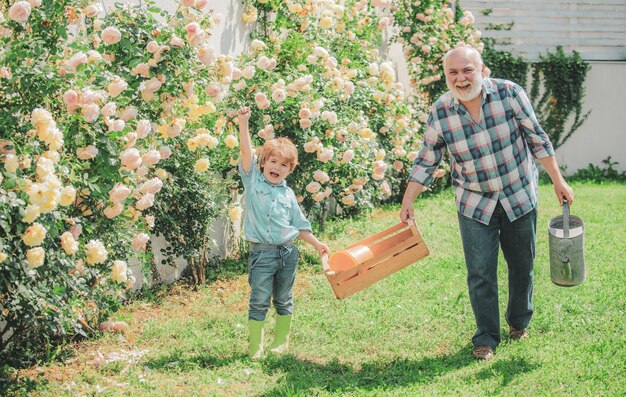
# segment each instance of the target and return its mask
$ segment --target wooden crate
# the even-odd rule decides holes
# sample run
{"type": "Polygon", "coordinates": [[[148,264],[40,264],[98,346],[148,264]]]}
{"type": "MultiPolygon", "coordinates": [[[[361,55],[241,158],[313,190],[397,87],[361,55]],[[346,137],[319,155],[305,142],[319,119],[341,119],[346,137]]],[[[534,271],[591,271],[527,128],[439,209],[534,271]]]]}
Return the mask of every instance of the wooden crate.
{"type": "Polygon", "coordinates": [[[337,298],[342,299],[348,297],[399,270],[429,255],[428,249],[419,230],[413,221],[409,221],[409,224],[400,223],[373,236],[358,242],[338,252],[344,255],[354,247],[364,246],[370,250],[373,255],[363,256],[364,261],[360,262],[358,257],[354,259],[354,266],[344,270],[340,270],[333,266],[333,255],[329,260],[326,255],[322,260],[326,276],[337,298]]]}

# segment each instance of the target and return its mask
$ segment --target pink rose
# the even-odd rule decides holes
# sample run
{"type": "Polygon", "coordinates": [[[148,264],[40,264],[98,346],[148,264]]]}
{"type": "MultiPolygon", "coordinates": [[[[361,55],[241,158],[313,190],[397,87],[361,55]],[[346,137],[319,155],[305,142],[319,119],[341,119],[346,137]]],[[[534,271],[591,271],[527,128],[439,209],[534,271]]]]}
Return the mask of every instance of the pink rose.
{"type": "Polygon", "coordinates": [[[199,9],[200,10],[206,7],[208,3],[208,0],[196,0],[195,4],[195,8],[199,9]]]}
{"type": "Polygon", "coordinates": [[[151,53],[155,53],[159,48],[160,47],[158,43],[157,42],[153,40],[148,43],[146,47],[147,51],[151,53]]]}
{"type": "Polygon", "coordinates": [[[100,112],[99,106],[94,103],[92,103],[85,106],[81,109],[81,113],[85,119],[86,122],[91,123],[92,123],[98,119],[100,112]]]}
{"type": "Polygon", "coordinates": [[[317,155],[318,160],[324,163],[326,163],[332,159],[334,155],[334,150],[331,148],[325,148],[318,152],[318,157],[317,155]]]}
{"type": "Polygon", "coordinates": [[[78,95],[75,91],[70,89],[66,91],[63,95],[63,100],[66,105],[74,105],[78,103],[78,95]]]}
{"type": "Polygon", "coordinates": [[[305,119],[300,119],[299,122],[301,128],[309,128],[312,124],[311,120],[307,118],[303,118],[305,119]]]}
{"type": "Polygon", "coordinates": [[[103,211],[104,215],[109,219],[111,219],[119,215],[124,210],[124,206],[121,202],[116,202],[111,205],[106,207],[103,211]]]}
{"type": "Polygon", "coordinates": [[[89,5],[84,8],[83,7],[83,12],[87,17],[91,18],[96,17],[99,11],[98,7],[95,5],[89,5]]]}
{"type": "Polygon", "coordinates": [[[115,102],[108,102],[108,103],[104,105],[100,111],[101,115],[105,117],[110,117],[114,115],[117,109],[117,106],[115,102]]]}
{"type": "Polygon", "coordinates": [[[125,129],[125,124],[124,120],[118,119],[105,119],[105,123],[106,123],[109,129],[109,131],[114,132],[118,132],[123,131],[124,127],[125,129]]]}
{"type": "Polygon", "coordinates": [[[355,154],[353,150],[349,150],[345,151],[342,157],[342,161],[343,163],[347,163],[351,161],[354,157],[355,154]]]}
{"type": "Polygon", "coordinates": [[[93,158],[97,156],[98,154],[98,150],[94,145],[90,145],[85,147],[84,147],[77,150],[77,157],[82,160],[88,160],[93,158]]]}
{"type": "Polygon", "coordinates": [[[211,46],[207,44],[204,45],[199,47],[198,50],[198,58],[201,63],[205,65],[206,65],[210,64],[213,58],[214,52],[214,48],[211,46]]]}
{"type": "Polygon", "coordinates": [[[87,55],[83,52],[79,52],[75,54],[68,60],[68,66],[71,71],[75,71],[77,67],[83,64],[87,64],[87,55]]]}
{"type": "Polygon", "coordinates": [[[121,164],[125,169],[129,170],[133,170],[137,168],[141,165],[142,160],[139,151],[135,148],[130,148],[123,151],[120,155],[121,164]]]}
{"type": "Polygon", "coordinates": [[[146,165],[147,166],[151,166],[157,164],[161,158],[159,151],[152,149],[145,153],[142,157],[142,164],[146,165]]]}
{"type": "Polygon", "coordinates": [[[124,79],[120,78],[116,78],[115,80],[108,85],[107,89],[110,96],[114,98],[123,92],[127,87],[128,89],[128,84],[124,79]]]}
{"type": "Polygon", "coordinates": [[[105,45],[111,45],[117,43],[121,40],[121,34],[119,30],[115,27],[111,26],[106,28],[102,31],[100,36],[105,45]]]}
{"type": "Polygon", "coordinates": [[[31,13],[31,5],[26,1],[16,1],[9,9],[8,15],[10,19],[18,23],[24,23],[29,17],[31,13]]]}
{"type": "Polygon", "coordinates": [[[315,182],[310,182],[306,187],[307,192],[312,193],[317,193],[321,188],[321,187],[320,183],[313,181],[315,182]]]}
{"type": "Polygon", "coordinates": [[[122,184],[117,183],[114,186],[109,192],[109,196],[111,201],[115,203],[117,202],[121,202],[127,198],[130,194],[132,190],[128,187],[122,184]]]}
{"type": "Polygon", "coordinates": [[[272,99],[276,102],[283,102],[286,98],[286,94],[285,90],[281,89],[277,89],[273,91],[272,95],[272,99]]]}
{"type": "Polygon", "coordinates": [[[151,133],[152,129],[152,127],[150,121],[145,119],[142,119],[137,122],[136,132],[138,138],[142,139],[146,137],[151,133]]]}
{"type": "Polygon", "coordinates": [[[159,150],[160,156],[161,154],[161,159],[165,160],[169,158],[171,156],[172,152],[171,148],[170,148],[167,146],[162,146],[159,150]]]}
{"type": "Polygon", "coordinates": [[[223,88],[221,84],[217,82],[210,82],[207,86],[205,90],[206,93],[210,96],[215,98],[216,97],[220,96],[223,92],[223,88]]]}
{"type": "Polygon", "coordinates": [[[268,68],[270,64],[270,59],[266,56],[264,55],[260,57],[257,62],[257,67],[263,70],[269,69],[268,68]]]}
{"type": "Polygon", "coordinates": [[[248,66],[247,66],[242,70],[242,74],[245,79],[250,79],[254,76],[255,72],[255,67],[251,65],[248,66]]]}
{"type": "Polygon", "coordinates": [[[131,244],[132,249],[136,251],[145,251],[147,242],[148,242],[150,238],[148,234],[144,233],[138,233],[132,241],[131,244]]]}
{"type": "Polygon", "coordinates": [[[138,109],[133,106],[129,106],[123,110],[119,118],[125,121],[126,121],[130,120],[134,118],[138,115],[138,109]]]}
{"type": "Polygon", "coordinates": [[[153,206],[154,202],[154,195],[150,193],[148,193],[144,195],[138,200],[137,201],[135,207],[139,210],[141,211],[150,207],[153,206]]]}
{"type": "Polygon", "coordinates": [[[172,36],[170,40],[170,45],[177,48],[181,48],[185,46],[184,40],[177,36],[172,36]]]}
{"type": "Polygon", "coordinates": [[[135,76],[139,75],[143,77],[148,78],[150,77],[150,66],[146,63],[141,62],[132,69],[131,70],[131,75],[135,76]]]}
{"type": "Polygon", "coordinates": [[[161,189],[163,185],[163,182],[157,177],[155,177],[143,183],[140,189],[141,192],[145,194],[149,193],[154,195],[158,193],[161,189]]]}
{"type": "Polygon", "coordinates": [[[321,183],[325,183],[329,181],[330,179],[329,175],[325,172],[320,170],[316,170],[313,175],[314,180],[315,180],[321,183]]]}

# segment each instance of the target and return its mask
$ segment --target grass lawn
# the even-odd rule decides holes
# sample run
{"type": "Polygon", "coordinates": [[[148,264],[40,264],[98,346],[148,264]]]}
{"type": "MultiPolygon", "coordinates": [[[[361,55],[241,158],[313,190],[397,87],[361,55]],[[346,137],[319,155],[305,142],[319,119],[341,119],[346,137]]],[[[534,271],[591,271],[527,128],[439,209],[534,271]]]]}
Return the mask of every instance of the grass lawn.
{"type": "MultiPolygon", "coordinates": [[[[17,373],[4,389],[5,393],[41,396],[76,395],[150,395],[306,396],[317,395],[365,396],[584,395],[625,396],[626,386],[626,185],[573,184],[577,199],[571,212],[585,221],[585,259],[589,277],[580,287],[564,288],[550,283],[547,223],[561,212],[550,186],[541,186],[535,276],[535,314],[530,329],[530,337],[523,341],[509,341],[504,316],[507,292],[505,263],[500,264],[500,296],[503,340],[493,361],[479,362],[470,357],[474,324],[465,281],[466,274],[452,194],[448,192],[432,197],[420,197],[416,203],[417,221],[432,255],[345,300],[336,300],[319,266],[301,266],[295,286],[296,304],[290,354],[253,363],[245,357],[248,288],[246,274],[204,285],[198,292],[178,285],[160,299],[133,302],[115,318],[129,322],[131,329],[125,336],[107,334],[101,338],[71,345],[60,360],[17,373]]],[[[362,219],[330,223],[322,237],[334,250],[398,223],[397,206],[376,210],[362,219]]],[[[269,335],[273,321],[271,315],[265,325],[269,335]]],[[[312,251],[305,246],[305,256],[312,257],[312,251]]]]}

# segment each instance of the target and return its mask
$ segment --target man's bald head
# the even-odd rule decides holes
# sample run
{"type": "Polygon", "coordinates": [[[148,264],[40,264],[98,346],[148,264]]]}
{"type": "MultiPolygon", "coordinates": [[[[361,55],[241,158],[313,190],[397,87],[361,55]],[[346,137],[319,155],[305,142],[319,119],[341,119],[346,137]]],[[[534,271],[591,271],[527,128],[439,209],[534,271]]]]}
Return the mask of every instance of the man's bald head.
{"type": "Polygon", "coordinates": [[[447,61],[449,57],[454,56],[464,56],[473,61],[478,69],[482,69],[483,65],[482,57],[479,51],[473,47],[466,45],[462,45],[454,48],[450,50],[444,55],[443,60],[443,64],[444,72],[446,69],[447,61]]]}

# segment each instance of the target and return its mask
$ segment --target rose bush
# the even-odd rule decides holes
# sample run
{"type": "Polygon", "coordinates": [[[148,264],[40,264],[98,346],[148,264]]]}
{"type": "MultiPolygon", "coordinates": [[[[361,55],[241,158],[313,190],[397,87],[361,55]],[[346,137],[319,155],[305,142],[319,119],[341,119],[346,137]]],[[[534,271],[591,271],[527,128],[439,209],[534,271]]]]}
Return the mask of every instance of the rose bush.
{"type": "Polygon", "coordinates": [[[292,139],[300,150],[300,165],[289,180],[305,209],[322,214],[329,200],[338,203],[344,214],[352,214],[371,207],[401,190],[401,185],[414,154],[406,148],[417,147],[419,122],[405,101],[403,87],[397,82],[394,66],[384,59],[378,48],[383,42],[382,32],[390,19],[382,14],[386,4],[374,6],[365,1],[313,1],[267,1],[246,1],[243,21],[251,25],[253,42],[251,52],[242,56],[227,100],[233,108],[243,104],[253,105],[251,129],[258,144],[275,135],[286,136],[292,139]]]}
{"type": "MultiPolygon", "coordinates": [[[[217,17],[197,7],[182,7],[170,25],[156,20],[152,14],[161,10],[133,8],[115,9],[100,20],[97,7],[82,1],[50,2],[20,1],[0,10],[9,18],[0,18],[1,61],[0,108],[1,153],[0,208],[0,271],[5,282],[0,285],[0,354],[8,358],[19,358],[11,350],[33,348],[65,336],[85,335],[119,306],[123,292],[135,282],[128,272],[128,260],[136,259],[148,270],[151,263],[147,243],[156,218],[167,215],[182,220],[176,206],[161,206],[161,212],[152,209],[165,183],[173,185],[168,189],[176,191],[176,172],[194,173],[189,167],[177,166],[202,159],[187,147],[188,140],[202,128],[213,128],[220,119],[203,88],[215,61],[206,41],[217,17]]],[[[195,174],[197,194],[185,198],[194,203],[219,203],[204,174],[195,174]]],[[[228,152],[211,156],[218,160],[231,155],[219,136],[206,138],[212,143],[215,138],[228,152]]],[[[217,217],[216,204],[209,216],[217,217]]],[[[212,219],[201,213],[204,224],[212,219]]],[[[185,254],[192,255],[198,243],[185,254]]],[[[193,229],[204,235],[206,230],[193,229]]]]}

